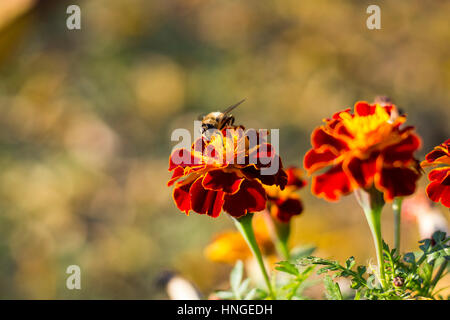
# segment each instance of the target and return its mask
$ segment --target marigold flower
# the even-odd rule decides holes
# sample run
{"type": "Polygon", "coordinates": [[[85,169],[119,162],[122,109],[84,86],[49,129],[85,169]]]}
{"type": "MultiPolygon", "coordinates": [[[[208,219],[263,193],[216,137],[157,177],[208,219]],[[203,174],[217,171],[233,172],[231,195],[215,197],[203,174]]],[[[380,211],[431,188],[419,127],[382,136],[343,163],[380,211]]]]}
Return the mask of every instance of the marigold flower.
{"type": "Polygon", "coordinates": [[[281,160],[269,143],[259,140],[259,144],[252,146],[242,127],[226,127],[208,140],[204,138],[199,139],[191,146],[191,150],[181,149],[174,150],[169,160],[169,170],[174,172],[168,183],[169,187],[176,182],[173,195],[177,207],[188,215],[191,210],[200,214],[206,214],[212,217],[218,217],[222,209],[234,217],[240,217],[247,214],[263,210],[266,206],[267,197],[264,185],[276,185],[283,189],[287,182],[287,176],[282,167],[281,160]],[[278,162],[278,171],[274,174],[264,174],[263,170],[270,164],[278,162]]]}
{"type": "MultiPolygon", "coordinates": [[[[247,244],[241,234],[237,231],[226,231],[217,235],[209,245],[205,249],[205,254],[210,261],[233,264],[239,260],[246,260],[252,256],[252,254],[247,244]]],[[[268,229],[264,220],[263,215],[259,214],[254,217],[252,224],[256,240],[264,255],[269,255],[274,253],[274,246],[268,229]]]]}
{"type": "Polygon", "coordinates": [[[269,210],[272,216],[281,222],[288,223],[293,216],[298,215],[303,211],[303,205],[299,196],[295,192],[306,185],[306,181],[302,179],[302,172],[300,169],[293,167],[286,168],[287,178],[287,184],[283,191],[280,187],[275,185],[271,186],[265,186],[266,192],[268,196],[269,210]]]}
{"type": "Polygon", "coordinates": [[[324,168],[328,168],[325,172],[313,177],[312,184],[312,193],[331,201],[338,200],[341,195],[345,195],[359,188],[368,190],[373,187],[383,193],[385,201],[391,201],[394,197],[411,195],[415,190],[417,181],[420,175],[418,163],[412,154],[420,147],[420,139],[413,132],[413,127],[399,128],[406,120],[406,116],[399,116],[395,106],[387,103],[379,104],[370,104],[366,102],[356,102],[353,113],[348,109],[334,114],[332,118],[324,120],[325,124],[314,130],[311,137],[312,149],[308,151],[304,158],[304,166],[310,174],[314,173],[324,168]]]}
{"type": "Polygon", "coordinates": [[[444,165],[443,167],[434,169],[429,172],[428,177],[431,182],[428,185],[426,189],[427,194],[430,199],[435,202],[440,202],[446,207],[450,208],[450,139],[448,139],[443,143],[436,147],[426,155],[425,160],[421,164],[422,167],[444,165]]]}

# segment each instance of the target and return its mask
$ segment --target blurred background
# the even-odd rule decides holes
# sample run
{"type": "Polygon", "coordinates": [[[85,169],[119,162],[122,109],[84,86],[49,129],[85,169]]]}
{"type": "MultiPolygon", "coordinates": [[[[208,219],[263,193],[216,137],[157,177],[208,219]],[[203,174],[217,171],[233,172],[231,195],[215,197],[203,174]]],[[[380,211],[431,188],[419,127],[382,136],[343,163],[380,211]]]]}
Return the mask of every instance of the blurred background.
{"type": "MultiPolygon", "coordinates": [[[[171,132],[178,127],[193,130],[193,121],[199,114],[219,110],[244,98],[246,102],[234,112],[238,123],[250,128],[280,128],[280,148],[284,164],[301,166],[303,157],[310,145],[309,134],[324,118],[361,100],[371,101],[378,95],[388,95],[408,116],[408,123],[415,126],[424,141],[419,158],[450,136],[450,52],[449,1],[398,0],[376,2],[381,8],[381,30],[368,30],[366,8],[374,1],[328,0],[303,1],[295,0],[106,0],[72,1],[0,0],[0,298],[69,298],[156,299],[168,297],[156,281],[165,270],[175,270],[196,284],[203,293],[219,288],[228,276],[229,266],[208,261],[203,250],[218,231],[233,228],[226,214],[217,219],[192,214],[188,217],[177,210],[166,183],[170,175],[167,171],[169,154],[175,143],[170,141],[171,132]],[[80,265],[82,290],[67,290],[65,268],[73,264],[80,265]],[[81,30],[66,29],[66,6],[77,3],[81,9],[81,30]]],[[[292,244],[313,244],[319,246],[318,255],[342,260],[353,254],[360,263],[375,259],[368,226],[352,195],[333,205],[311,196],[310,184],[301,191],[306,211],[294,221],[292,244]]],[[[411,219],[403,225],[402,249],[414,249],[420,237],[416,223],[411,219]]],[[[384,235],[389,244],[393,242],[392,212],[387,206],[383,216],[384,235]]],[[[439,209],[448,221],[448,211],[437,205],[439,209]]],[[[426,178],[421,178],[421,189],[426,185],[426,178]]]]}

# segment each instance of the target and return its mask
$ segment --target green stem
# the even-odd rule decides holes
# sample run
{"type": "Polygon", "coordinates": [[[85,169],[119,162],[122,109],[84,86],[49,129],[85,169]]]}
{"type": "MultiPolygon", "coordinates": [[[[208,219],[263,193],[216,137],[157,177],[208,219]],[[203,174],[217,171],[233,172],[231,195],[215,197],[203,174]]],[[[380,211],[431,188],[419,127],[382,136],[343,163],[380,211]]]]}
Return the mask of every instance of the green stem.
{"type": "Polygon", "coordinates": [[[253,254],[257,261],[264,278],[266,284],[270,295],[272,299],[275,299],[275,296],[273,292],[272,288],[263,260],[261,252],[255,238],[253,230],[252,223],[253,214],[249,213],[239,218],[233,218],[236,227],[242,235],[246,241],[253,254]]]}
{"type": "Polygon", "coordinates": [[[271,237],[275,245],[277,252],[281,259],[289,261],[290,259],[290,254],[288,246],[288,242],[290,234],[290,223],[286,223],[280,222],[273,218],[267,209],[262,213],[263,215],[271,237]]]}
{"type": "Polygon", "coordinates": [[[379,279],[381,284],[383,288],[386,288],[386,279],[384,267],[383,246],[381,232],[381,208],[374,208],[372,209],[364,209],[367,221],[371,230],[376,252],[379,269],[379,279]]]}
{"type": "Polygon", "coordinates": [[[446,261],[442,262],[436,274],[431,283],[431,286],[432,290],[434,289],[437,283],[440,279],[442,275],[442,274],[446,269],[448,262],[448,260],[444,260],[446,261]]]}
{"type": "Polygon", "coordinates": [[[373,239],[376,251],[377,258],[379,270],[379,280],[383,288],[386,289],[386,279],[384,263],[383,248],[383,243],[381,231],[381,214],[384,203],[383,194],[374,188],[368,190],[356,189],[355,194],[357,200],[363,209],[372,234],[373,239]]]}
{"type": "Polygon", "coordinates": [[[394,240],[395,248],[398,255],[400,252],[400,247],[401,235],[400,237],[401,231],[401,211],[403,198],[399,197],[395,199],[393,203],[394,221],[394,240]]]}

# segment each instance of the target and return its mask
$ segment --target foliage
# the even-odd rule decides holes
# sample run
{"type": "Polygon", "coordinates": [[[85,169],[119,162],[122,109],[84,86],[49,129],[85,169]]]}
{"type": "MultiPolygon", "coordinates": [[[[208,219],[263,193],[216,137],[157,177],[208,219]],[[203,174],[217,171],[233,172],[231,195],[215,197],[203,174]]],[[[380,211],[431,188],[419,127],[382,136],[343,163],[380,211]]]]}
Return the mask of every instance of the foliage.
{"type": "MultiPolygon", "coordinates": [[[[385,263],[386,287],[382,287],[373,266],[356,266],[355,258],[351,257],[342,265],[336,261],[310,256],[299,260],[298,267],[317,266],[323,266],[317,271],[317,275],[332,272],[335,279],[339,277],[349,279],[351,283],[350,287],[355,290],[354,300],[362,298],[374,300],[423,299],[443,299],[435,289],[437,284],[447,273],[447,263],[450,258],[449,238],[442,232],[436,232],[431,239],[420,240],[420,253],[407,253],[403,256],[394,249],[390,250],[388,245],[384,243],[383,251],[385,263]]],[[[342,295],[338,284],[334,283],[331,277],[327,275],[324,280],[328,299],[342,299],[342,295]]]]}

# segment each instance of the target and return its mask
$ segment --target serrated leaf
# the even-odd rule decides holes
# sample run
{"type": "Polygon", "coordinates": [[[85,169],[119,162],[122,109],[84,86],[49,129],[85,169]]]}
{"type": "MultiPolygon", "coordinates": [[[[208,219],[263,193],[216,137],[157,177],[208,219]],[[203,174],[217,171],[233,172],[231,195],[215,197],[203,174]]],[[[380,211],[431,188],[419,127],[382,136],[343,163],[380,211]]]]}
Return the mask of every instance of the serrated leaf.
{"type": "Polygon", "coordinates": [[[239,298],[239,289],[243,276],[243,264],[241,260],[239,260],[233,269],[230,274],[230,285],[232,290],[237,298],[239,298]]]}
{"type": "Polygon", "coordinates": [[[249,292],[244,298],[244,300],[260,300],[264,299],[267,295],[263,290],[256,288],[251,289],[249,292]]]}
{"type": "Polygon", "coordinates": [[[405,262],[415,264],[415,257],[414,253],[410,252],[405,254],[403,259],[405,262]]]}
{"type": "Polygon", "coordinates": [[[348,258],[346,262],[346,268],[350,270],[352,269],[356,262],[355,261],[354,257],[353,256],[349,258],[348,258]]]}
{"type": "Polygon", "coordinates": [[[219,299],[228,300],[234,299],[234,294],[232,292],[228,291],[216,291],[215,294],[219,299]]]}
{"type": "Polygon", "coordinates": [[[293,264],[287,261],[281,261],[276,264],[279,265],[275,267],[276,270],[287,273],[292,275],[297,276],[299,275],[299,272],[296,266],[293,264]]]}
{"type": "Polygon", "coordinates": [[[239,296],[241,296],[242,297],[247,291],[251,280],[248,278],[246,279],[241,283],[239,288],[238,290],[239,296]]]}
{"type": "Polygon", "coordinates": [[[325,289],[326,287],[326,293],[327,299],[332,300],[343,300],[339,285],[333,281],[331,277],[327,275],[324,279],[325,289]]]}

